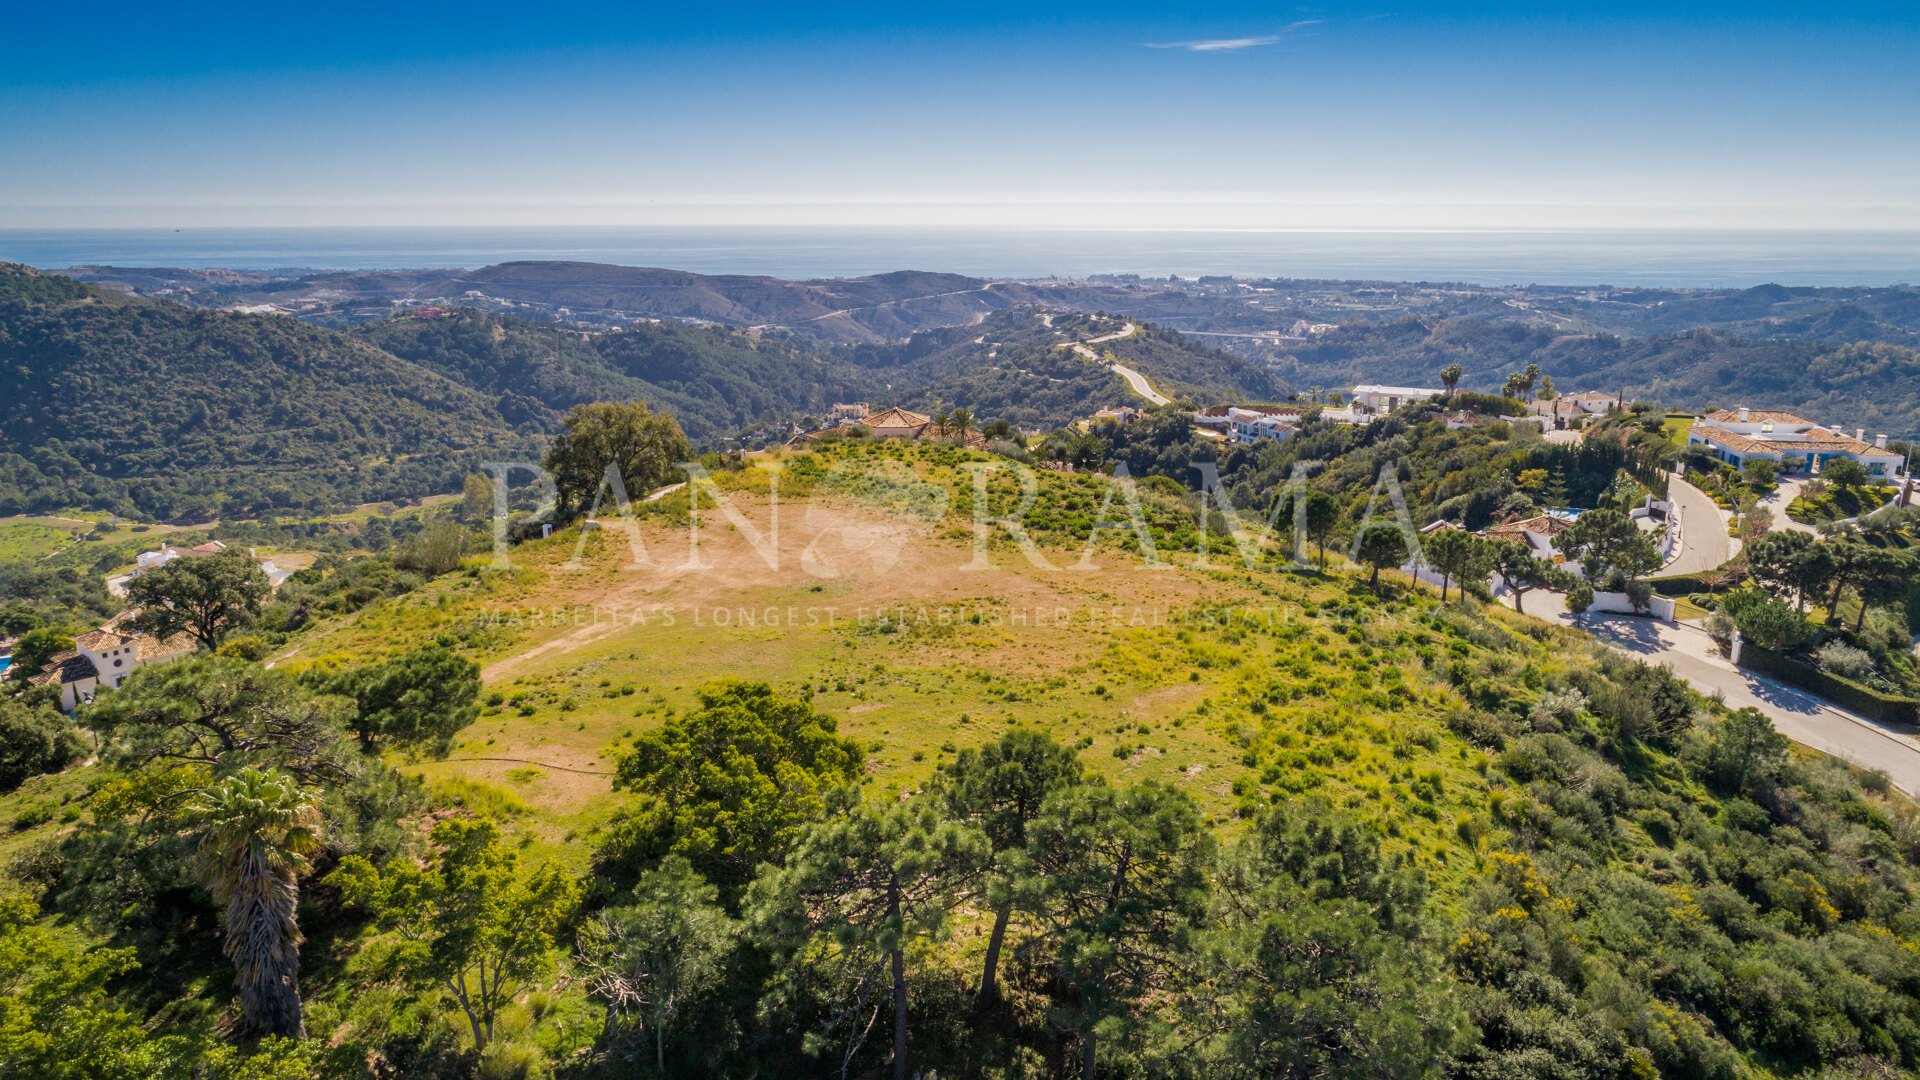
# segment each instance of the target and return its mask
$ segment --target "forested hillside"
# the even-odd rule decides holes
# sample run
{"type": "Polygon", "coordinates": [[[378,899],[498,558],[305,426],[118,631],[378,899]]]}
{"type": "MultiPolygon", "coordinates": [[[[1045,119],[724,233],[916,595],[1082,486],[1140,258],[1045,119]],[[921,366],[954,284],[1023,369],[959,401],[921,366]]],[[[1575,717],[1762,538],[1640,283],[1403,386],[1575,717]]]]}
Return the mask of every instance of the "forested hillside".
{"type": "Polygon", "coordinates": [[[861,397],[866,389],[860,370],[798,346],[719,327],[698,327],[675,323],[639,323],[617,332],[589,336],[553,325],[456,310],[437,317],[405,315],[363,327],[355,333],[372,344],[470,386],[491,399],[507,422],[537,433],[556,430],[561,416],[573,405],[598,400],[646,400],[675,415],[695,442],[712,441],[759,420],[821,411],[834,401],[861,397]]]}
{"type": "Polygon", "coordinates": [[[1338,386],[1364,382],[1435,386],[1439,369],[1458,362],[1466,372],[1462,387],[1498,391],[1507,373],[1536,362],[1564,390],[1595,389],[1687,409],[1744,405],[1793,411],[1842,428],[1862,426],[1897,436],[1914,434],[1920,423],[1920,353],[1909,347],[1884,343],[1848,343],[1781,337],[1740,337],[1723,331],[1700,329],[1641,338],[1563,334],[1537,327],[1475,319],[1422,320],[1410,318],[1379,324],[1348,324],[1309,342],[1288,347],[1277,361],[1277,373],[1297,383],[1338,386]]]}
{"type": "Polygon", "coordinates": [[[518,441],[487,400],[472,389],[343,335],[288,319],[214,312],[125,296],[18,267],[0,267],[0,513],[91,504],[161,518],[343,503],[450,489],[482,452],[512,448],[518,441]]]}
{"type": "MultiPolygon", "coordinates": [[[[21,268],[0,273],[0,513],[94,507],[159,519],[252,515],[277,509],[312,511],[450,490],[487,455],[528,453],[575,404],[641,399],[676,417],[698,448],[726,446],[730,437],[757,424],[822,415],[837,400],[940,411],[965,406],[977,417],[1053,429],[1105,407],[1138,401],[1119,379],[1069,346],[1119,329],[1117,320],[1064,315],[1051,322],[1031,309],[1002,312],[976,325],[921,333],[905,343],[837,350],[801,343],[791,336],[668,321],[641,321],[600,333],[459,308],[409,311],[339,333],[282,316],[223,312],[126,295],[21,268]]],[[[1278,388],[1262,366],[1150,327],[1101,345],[1170,390],[1209,400],[1275,396],[1278,388]]],[[[872,299],[900,285],[877,282],[839,283],[843,300],[872,299]]]]}

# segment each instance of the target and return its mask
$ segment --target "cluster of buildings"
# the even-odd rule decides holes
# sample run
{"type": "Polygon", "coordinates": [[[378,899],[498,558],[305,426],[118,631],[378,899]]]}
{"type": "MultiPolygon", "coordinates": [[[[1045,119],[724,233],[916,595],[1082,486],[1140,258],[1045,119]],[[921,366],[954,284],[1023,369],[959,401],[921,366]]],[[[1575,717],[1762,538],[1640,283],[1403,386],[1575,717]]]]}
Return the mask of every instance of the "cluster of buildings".
{"type": "Polygon", "coordinates": [[[1868,444],[1865,429],[1859,429],[1851,436],[1821,426],[1811,421],[1787,412],[1740,409],[1720,410],[1698,418],[1688,431],[1688,446],[1703,447],[1717,459],[1737,468],[1757,459],[1771,462],[1784,474],[1818,474],[1826,464],[1837,459],[1850,459],[1865,467],[1870,477],[1891,481],[1898,476],[1903,456],[1887,448],[1887,435],[1881,434],[1868,444]]]}
{"type": "MultiPolygon", "coordinates": [[[[127,573],[108,578],[106,584],[109,595],[124,597],[128,583],[138,577],[183,558],[197,558],[217,554],[228,550],[228,546],[218,539],[190,547],[175,547],[163,541],[159,549],[140,553],[136,558],[135,566],[127,573]]],[[[275,590],[296,571],[277,566],[272,559],[262,559],[259,564],[275,590]]]]}
{"type": "MultiPolygon", "coordinates": [[[[38,671],[25,677],[31,687],[57,687],[59,706],[68,713],[93,701],[101,690],[115,689],[129,674],[147,664],[174,659],[194,651],[197,643],[191,635],[181,634],[164,639],[126,628],[127,612],[105,625],[76,637],[72,648],[50,657],[38,671]]],[[[127,582],[179,560],[205,557],[227,551],[228,546],[217,540],[189,547],[175,547],[164,542],[159,549],[140,553],[132,570],[107,580],[110,595],[125,596],[127,582]]],[[[279,567],[269,559],[259,565],[276,588],[296,571],[279,567]]],[[[11,658],[13,641],[0,639],[0,658],[11,658]]],[[[8,665],[0,661],[0,671],[8,665]]]]}
{"type": "Polygon", "coordinates": [[[1286,404],[1262,405],[1219,405],[1200,410],[1193,418],[1198,426],[1233,441],[1250,442],[1266,439],[1285,440],[1294,435],[1308,409],[1316,409],[1320,418],[1333,423],[1364,424],[1408,405],[1424,403],[1447,394],[1445,389],[1362,384],[1354,387],[1343,404],[1316,405],[1286,404]]]}

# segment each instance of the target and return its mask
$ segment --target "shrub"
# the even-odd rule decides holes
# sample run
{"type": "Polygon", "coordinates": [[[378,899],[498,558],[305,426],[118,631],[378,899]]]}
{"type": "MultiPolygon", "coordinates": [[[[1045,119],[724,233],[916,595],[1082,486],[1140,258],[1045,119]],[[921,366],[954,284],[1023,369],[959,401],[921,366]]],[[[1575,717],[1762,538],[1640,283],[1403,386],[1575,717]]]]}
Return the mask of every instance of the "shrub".
{"type": "Polygon", "coordinates": [[[1821,646],[1815,653],[1815,661],[1821,670],[1850,679],[1862,679],[1873,674],[1876,669],[1872,657],[1867,651],[1834,639],[1821,646]]]}
{"type": "Polygon", "coordinates": [[[0,791],[9,791],[31,777],[60,770],[84,753],[84,744],[68,720],[50,707],[34,707],[20,700],[0,700],[0,791]]]}

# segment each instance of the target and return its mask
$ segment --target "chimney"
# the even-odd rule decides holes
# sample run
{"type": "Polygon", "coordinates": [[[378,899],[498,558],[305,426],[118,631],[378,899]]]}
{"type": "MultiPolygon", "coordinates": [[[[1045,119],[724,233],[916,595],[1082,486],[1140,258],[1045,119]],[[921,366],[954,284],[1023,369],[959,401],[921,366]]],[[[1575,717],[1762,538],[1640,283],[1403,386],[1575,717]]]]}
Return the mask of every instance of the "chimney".
{"type": "Polygon", "coordinates": [[[1874,443],[1875,447],[1879,449],[1886,449],[1888,435],[1884,434],[1877,434],[1874,443]]]}
{"type": "Polygon", "coordinates": [[[1745,406],[1741,406],[1738,410],[1737,415],[1739,422],[1744,423],[1748,422],[1750,417],[1750,412],[1749,408],[1745,406]]]}
{"type": "Polygon", "coordinates": [[[1858,441],[1864,441],[1865,432],[1865,428],[1856,428],[1855,439],[1858,441]]]}

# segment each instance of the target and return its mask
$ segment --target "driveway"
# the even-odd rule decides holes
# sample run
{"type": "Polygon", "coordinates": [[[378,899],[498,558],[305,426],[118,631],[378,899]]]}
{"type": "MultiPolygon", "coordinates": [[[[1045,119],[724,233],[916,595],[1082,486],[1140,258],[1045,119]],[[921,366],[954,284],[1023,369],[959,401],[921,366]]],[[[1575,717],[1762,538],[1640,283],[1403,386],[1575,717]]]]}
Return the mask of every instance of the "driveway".
{"type": "Polygon", "coordinates": [[[1800,494],[1801,480],[1780,479],[1774,491],[1767,498],[1760,500],[1760,505],[1766,508],[1772,516],[1769,531],[1791,531],[1817,535],[1817,530],[1812,527],[1790,519],[1786,512],[1788,505],[1800,494]]]}
{"type": "Polygon", "coordinates": [[[1669,482],[1669,498],[1678,513],[1681,532],[1681,550],[1678,556],[1658,573],[1661,577],[1695,574],[1720,566],[1733,556],[1732,538],[1727,535],[1728,519],[1704,491],[1674,475],[1669,482]]]}

